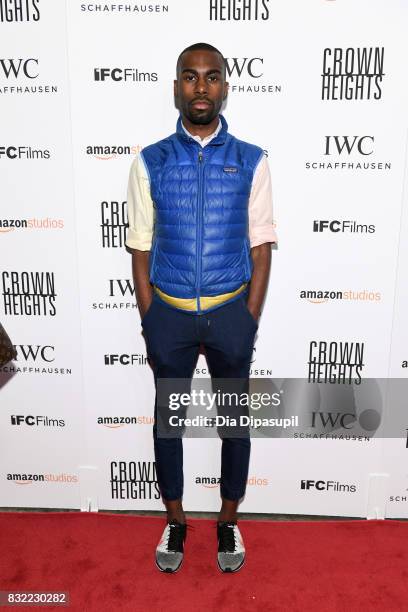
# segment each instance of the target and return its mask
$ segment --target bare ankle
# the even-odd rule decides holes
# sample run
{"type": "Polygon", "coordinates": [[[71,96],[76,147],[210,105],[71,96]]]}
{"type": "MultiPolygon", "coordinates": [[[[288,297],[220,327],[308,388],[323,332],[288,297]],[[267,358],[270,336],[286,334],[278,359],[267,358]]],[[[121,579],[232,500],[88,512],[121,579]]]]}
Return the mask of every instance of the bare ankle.
{"type": "Polygon", "coordinates": [[[186,518],[184,512],[180,513],[171,512],[167,512],[167,521],[170,522],[177,520],[179,523],[183,524],[186,522],[186,518]]]}
{"type": "Polygon", "coordinates": [[[218,517],[218,521],[219,523],[224,522],[229,522],[227,523],[233,522],[237,522],[238,518],[236,514],[230,515],[232,514],[226,514],[220,513],[218,517]]]}
{"type": "Polygon", "coordinates": [[[220,510],[218,518],[218,522],[237,522],[237,515],[238,501],[228,500],[222,497],[222,506],[220,510]]]}
{"type": "Polygon", "coordinates": [[[181,500],[175,500],[173,501],[165,501],[166,508],[167,512],[167,518],[168,522],[176,520],[180,523],[185,523],[186,519],[181,500]]]}

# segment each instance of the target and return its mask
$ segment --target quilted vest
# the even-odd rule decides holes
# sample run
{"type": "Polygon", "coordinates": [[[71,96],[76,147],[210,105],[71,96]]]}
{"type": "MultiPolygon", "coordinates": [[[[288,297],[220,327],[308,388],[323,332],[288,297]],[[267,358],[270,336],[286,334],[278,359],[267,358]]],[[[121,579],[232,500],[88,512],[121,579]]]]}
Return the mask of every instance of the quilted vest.
{"type": "Polygon", "coordinates": [[[204,148],[183,130],[180,116],[178,120],[176,133],[143,149],[142,156],[149,176],[151,193],[155,209],[155,222],[149,268],[150,282],[169,295],[180,298],[191,298],[203,296],[216,296],[234,291],[251,278],[253,267],[250,251],[248,228],[248,203],[255,170],[264,153],[260,147],[239,140],[229,134],[226,120],[221,116],[222,129],[204,148]]]}

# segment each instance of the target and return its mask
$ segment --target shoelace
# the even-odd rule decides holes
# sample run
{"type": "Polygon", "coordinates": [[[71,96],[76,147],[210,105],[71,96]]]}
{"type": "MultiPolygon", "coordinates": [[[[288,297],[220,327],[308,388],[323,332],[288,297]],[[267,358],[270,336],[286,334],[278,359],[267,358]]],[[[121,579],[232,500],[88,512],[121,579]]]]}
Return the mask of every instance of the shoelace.
{"type": "Polygon", "coordinates": [[[175,521],[173,521],[168,524],[169,529],[168,532],[167,546],[167,550],[173,552],[182,552],[183,549],[183,545],[187,528],[191,528],[188,524],[181,524],[175,521]]]}
{"type": "Polygon", "coordinates": [[[235,552],[236,546],[236,537],[235,535],[234,524],[224,523],[218,526],[219,540],[221,548],[226,552],[235,552]]]}

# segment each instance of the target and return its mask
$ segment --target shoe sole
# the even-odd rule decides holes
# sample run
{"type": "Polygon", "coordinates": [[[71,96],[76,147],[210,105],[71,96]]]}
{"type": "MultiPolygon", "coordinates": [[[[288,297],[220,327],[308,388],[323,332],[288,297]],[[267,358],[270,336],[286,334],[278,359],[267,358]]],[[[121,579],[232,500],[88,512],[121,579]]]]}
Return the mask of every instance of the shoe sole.
{"type": "Polygon", "coordinates": [[[181,567],[183,564],[183,558],[182,560],[178,567],[175,569],[167,568],[165,569],[161,568],[158,564],[156,559],[155,562],[155,563],[158,569],[163,573],[173,574],[177,572],[181,567]]]}
{"type": "Polygon", "coordinates": [[[221,567],[217,558],[217,565],[219,570],[223,573],[234,573],[240,570],[243,566],[245,562],[245,556],[242,562],[238,567],[233,570],[229,568],[224,569],[222,568],[221,567]]]}

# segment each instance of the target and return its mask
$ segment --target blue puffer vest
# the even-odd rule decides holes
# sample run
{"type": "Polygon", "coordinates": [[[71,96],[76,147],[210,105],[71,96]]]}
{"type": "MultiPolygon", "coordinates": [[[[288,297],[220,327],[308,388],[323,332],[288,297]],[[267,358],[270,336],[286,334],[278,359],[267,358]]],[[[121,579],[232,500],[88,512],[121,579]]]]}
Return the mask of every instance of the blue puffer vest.
{"type": "MultiPolygon", "coordinates": [[[[215,296],[233,291],[250,280],[253,268],[248,231],[248,203],[255,169],[264,154],[262,148],[241,141],[229,134],[226,120],[221,115],[222,129],[204,148],[184,131],[179,117],[175,134],[143,149],[142,154],[149,176],[152,199],[156,210],[156,216],[150,263],[150,282],[169,295],[181,298],[192,298],[202,296],[215,296]]],[[[198,312],[202,311],[198,301],[198,312]]]]}

